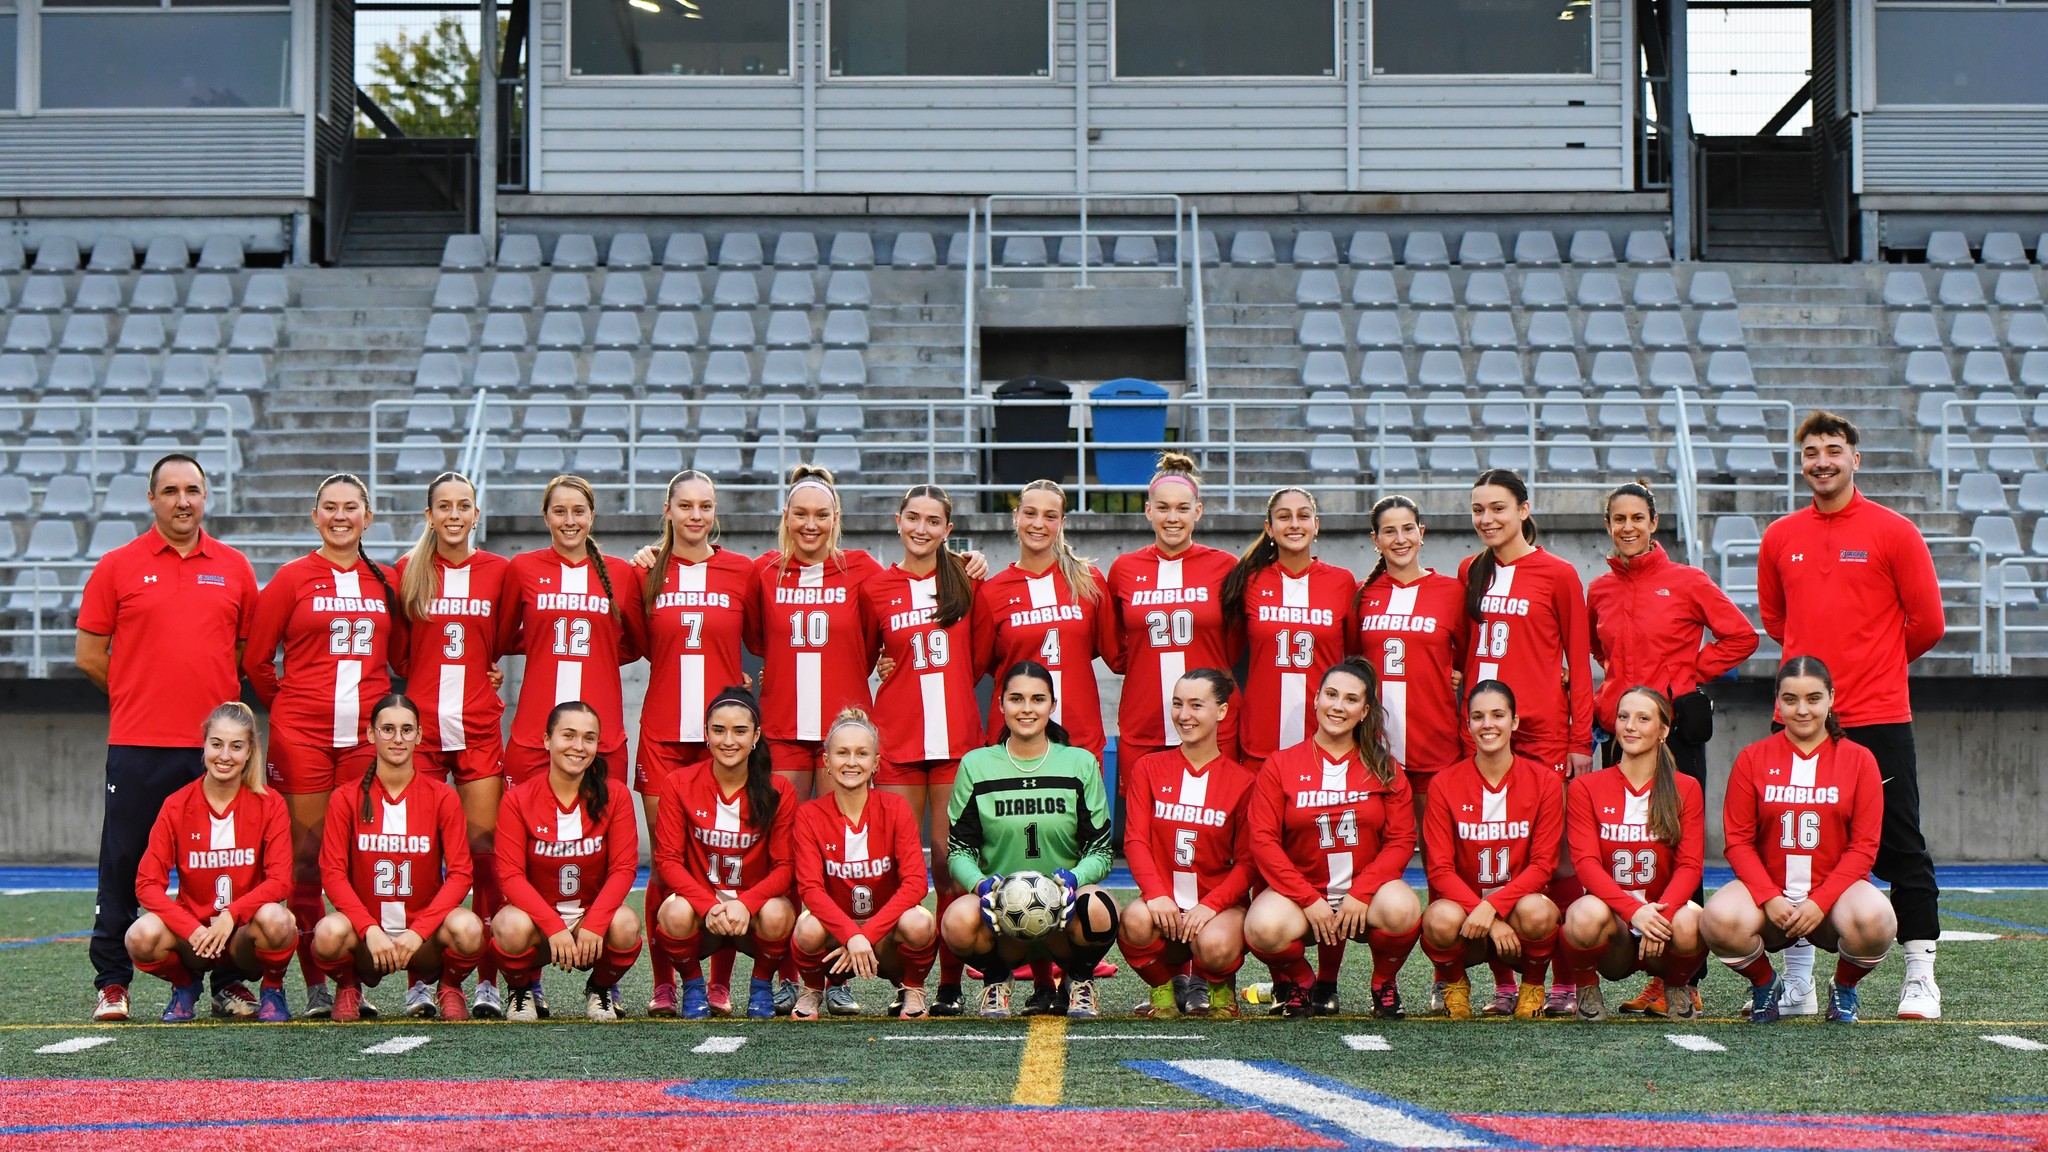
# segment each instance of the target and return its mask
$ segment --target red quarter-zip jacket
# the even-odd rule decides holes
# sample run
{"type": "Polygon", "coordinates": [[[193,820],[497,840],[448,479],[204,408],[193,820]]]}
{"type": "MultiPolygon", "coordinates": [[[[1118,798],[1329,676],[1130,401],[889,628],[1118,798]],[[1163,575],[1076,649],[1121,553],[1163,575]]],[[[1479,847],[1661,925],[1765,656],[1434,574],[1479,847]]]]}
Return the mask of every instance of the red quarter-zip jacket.
{"type": "Polygon", "coordinates": [[[1649,551],[1633,558],[1608,557],[1609,571],[1596,578],[1588,589],[1592,652],[1605,673],[1595,704],[1596,719],[1608,732],[1616,731],[1616,711],[1620,697],[1634,686],[1648,685],[1675,699],[1737,666],[1757,650],[1758,640],[1749,621],[1703,571],[1671,560],[1660,544],[1653,542],[1649,551]],[[1702,645],[1709,632],[1713,642],[1702,645]]]}

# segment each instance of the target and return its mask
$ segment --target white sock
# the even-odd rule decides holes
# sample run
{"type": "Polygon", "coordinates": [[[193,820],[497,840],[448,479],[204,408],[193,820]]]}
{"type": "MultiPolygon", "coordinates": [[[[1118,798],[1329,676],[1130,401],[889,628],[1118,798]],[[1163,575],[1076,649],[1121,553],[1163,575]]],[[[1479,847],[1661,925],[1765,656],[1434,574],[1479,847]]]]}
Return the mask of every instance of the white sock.
{"type": "Polygon", "coordinates": [[[1787,947],[1782,954],[1784,959],[1782,973],[1785,984],[1789,986],[1797,985],[1812,986],[1815,955],[1815,948],[1802,940],[1787,947]]]}
{"type": "Polygon", "coordinates": [[[1905,958],[1905,980],[1910,981],[1918,977],[1933,983],[1936,952],[1936,941],[1932,940],[1905,941],[1902,948],[1905,958]]]}

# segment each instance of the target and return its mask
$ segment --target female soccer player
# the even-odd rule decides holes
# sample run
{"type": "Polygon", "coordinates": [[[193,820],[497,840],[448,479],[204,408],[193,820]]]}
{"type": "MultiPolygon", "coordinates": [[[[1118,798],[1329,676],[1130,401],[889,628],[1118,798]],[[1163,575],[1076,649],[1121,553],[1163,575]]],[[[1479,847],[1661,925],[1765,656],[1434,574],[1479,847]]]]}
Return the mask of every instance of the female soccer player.
{"type": "MultiPolygon", "coordinates": [[[[761,649],[757,578],[753,560],[718,545],[717,493],[709,476],[689,469],[672,478],[667,489],[661,538],[647,555],[642,608],[647,622],[650,670],[643,704],[635,781],[649,830],[658,828],[662,783],[670,774],[688,769],[709,759],[704,730],[707,703],[721,687],[746,683],[741,648],[761,649]]],[[[650,949],[654,986],[648,1009],[650,1016],[673,1017],[677,1010],[676,974],[663,949],[650,949]]],[[[658,870],[651,870],[643,902],[650,924],[669,893],[658,870]]]]}
{"type": "Polygon", "coordinates": [[[1752,982],[1751,1021],[1765,1024],[1779,1019],[1781,984],[1766,955],[1802,938],[1839,956],[1826,1010],[1828,1020],[1852,1024],[1859,1016],[1858,982],[1885,957],[1895,938],[1897,920],[1889,901],[1869,883],[1884,820],[1882,783],[1876,760],[1868,750],[1844,738],[1834,711],[1833,679],[1828,669],[1814,657],[1797,655],[1783,664],[1776,679],[1777,711],[1785,730],[1744,748],[1734,763],[1724,806],[1725,851],[1736,878],[1715,892],[1702,917],[1702,932],[1713,953],[1752,982]]]}
{"type": "MultiPolygon", "coordinates": [[[[1529,712],[1514,741],[1515,752],[1549,766],[1561,779],[1588,771],[1592,766],[1590,638],[1582,584],[1572,564],[1535,546],[1536,531],[1523,478],[1509,469],[1490,469],[1476,479],[1471,498],[1472,523],[1485,547],[1462,564],[1460,575],[1466,589],[1466,608],[1476,636],[1466,661],[1464,684],[1493,679],[1508,684],[1529,712]]],[[[1561,847],[1548,892],[1555,907],[1565,908],[1585,893],[1561,847]]],[[[1574,1016],[1576,986],[1560,965],[1544,1009],[1548,1016],[1574,1016]]],[[[1505,967],[1495,969],[1495,1010],[1505,1010],[1510,976],[1505,967]]]]}
{"type": "MultiPolygon", "coordinates": [[[[1758,639],[1749,621],[1702,571],[1672,561],[1655,538],[1658,522],[1654,493],[1642,483],[1623,483],[1606,496],[1604,521],[1614,548],[1607,572],[1595,578],[1587,592],[1591,655],[1605,670],[1594,704],[1596,724],[1609,733],[1617,732],[1617,704],[1629,686],[1648,685],[1672,702],[1673,719],[1664,745],[1679,770],[1705,789],[1706,743],[1712,732],[1712,705],[1700,687],[1739,665],[1757,650],[1758,639]]],[[[1665,1012],[1666,980],[1654,975],[1640,995],[1620,1006],[1623,1012],[1665,1012]]],[[[1701,1006],[1698,981],[1705,967],[1697,966],[1687,994],[1696,1015],[1701,1006]]],[[[1603,760],[1612,765],[1624,755],[1618,740],[1606,742],[1603,760]]],[[[1690,896],[1703,905],[1703,887],[1690,896]]]]}
{"type": "Polygon", "coordinates": [[[568,475],[552,478],[542,493],[542,515],[551,536],[550,546],[513,557],[505,577],[499,622],[498,651],[527,657],[504,765],[506,780],[515,787],[548,772],[555,761],[540,722],[558,706],[576,700],[595,710],[605,745],[597,751],[620,789],[627,785],[627,757],[620,668],[641,658],[647,647],[640,572],[626,560],[604,555],[593,535],[596,500],[588,482],[568,475]]]}
{"type": "MultiPolygon", "coordinates": [[[[1112,668],[1125,676],[1118,717],[1119,763],[1135,763],[1180,741],[1178,732],[1167,722],[1172,687],[1189,667],[1234,668],[1242,651],[1243,631],[1225,620],[1222,589],[1235,564],[1228,552],[1194,543],[1194,531],[1202,515],[1198,476],[1192,459],[1178,452],[1163,452],[1144,507],[1155,534],[1154,544],[1116,559],[1107,575],[1117,640],[1112,668]]],[[[1235,715],[1225,713],[1219,729],[1219,750],[1235,758],[1239,742],[1235,715]]]]}
{"type": "MultiPolygon", "coordinates": [[[[426,524],[418,541],[397,564],[397,586],[408,637],[393,665],[406,677],[408,694],[421,705],[420,740],[412,761],[421,772],[454,785],[466,817],[473,872],[473,909],[487,923],[502,904],[495,857],[495,827],[505,783],[501,773],[503,701],[497,692],[503,678],[497,669],[497,615],[502,611],[504,580],[510,563],[503,557],[473,547],[472,535],[480,517],[474,486],[467,478],[453,472],[439,474],[427,488],[426,524]]],[[[504,1010],[497,986],[497,964],[487,936],[477,964],[478,982],[471,1011],[480,1018],[501,1019],[504,1010]]],[[[425,985],[415,985],[407,1001],[432,1005],[425,985]]]]}
{"type": "MultiPolygon", "coordinates": [[[[1642,970],[1683,990],[1706,956],[1699,935],[1699,906],[1688,899],[1702,875],[1706,822],[1702,787],[1689,776],[1679,776],[1667,743],[1672,727],[1671,702],[1657,690],[1639,685],[1622,694],[1614,706],[1619,763],[1573,780],[1567,794],[1567,840],[1588,893],[1565,910],[1560,939],[1564,960],[1578,980],[1577,1015],[1585,1021],[1605,1018],[1600,978],[1617,980],[1642,970]]],[[[1655,1009],[1674,1020],[1697,1014],[1692,997],[1676,992],[1655,1009]]]]}
{"type": "Polygon", "coordinates": [[[1243,963],[1245,900],[1255,877],[1245,809],[1256,776],[1218,750],[1215,731],[1232,701],[1233,682],[1225,671],[1203,668],[1187,672],[1173,686],[1172,719],[1181,738],[1180,747],[1156,753],[1130,767],[1121,784],[1127,800],[1125,850],[1139,899],[1122,910],[1118,946],[1153,993],[1142,1015],[1236,1015],[1235,974],[1243,963]]]}
{"type": "MultiPolygon", "coordinates": [[[[1544,891],[1557,864],[1563,820],[1563,783],[1549,766],[1512,751],[1512,740],[1519,724],[1514,691],[1496,679],[1474,683],[1466,706],[1476,754],[1437,774],[1425,812],[1423,834],[1432,901],[1422,918],[1422,948],[1434,963],[1448,1013],[1455,1019],[1471,1019],[1471,989],[1464,970],[1481,959],[1520,967],[1523,983],[1509,1010],[1516,1019],[1531,1019],[1544,1007],[1543,974],[1555,947],[1559,912],[1544,891]]],[[[1504,1014],[1496,1005],[1487,1014],[1504,1014]]]]}
{"type": "Polygon", "coordinates": [[[1316,700],[1317,729],[1309,741],[1277,752],[1267,763],[1250,800],[1250,848],[1266,887],[1245,917],[1246,942],[1274,974],[1276,1002],[1288,1018],[1307,1017],[1317,1010],[1303,951],[1307,942],[1367,941],[1373,956],[1372,996],[1375,1017],[1399,1019],[1404,1015],[1395,977],[1415,945],[1422,908],[1414,892],[1400,878],[1416,842],[1412,797],[1400,766],[1387,751],[1381,706],[1370,665],[1355,656],[1334,665],[1322,676],[1316,700]]]}
{"type": "Polygon", "coordinates": [[[1245,715],[1238,725],[1243,764],[1255,774],[1269,755],[1307,740],[1315,729],[1311,689],[1348,651],[1355,626],[1352,610],[1356,602],[1357,580],[1349,570],[1324,562],[1312,553],[1320,529],[1315,500],[1305,489],[1289,487],[1274,492],[1268,501],[1261,536],[1241,555],[1223,584],[1224,615],[1229,627],[1244,629],[1249,671],[1243,693],[1245,715]]]}
{"type": "Polygon", "coordinates": [[[321,894],[319,855],[327,802],[338,781],[358,776],[375,758],[366,733],[371,706],[390,691],[390,655],[404,650],[393,572],[367,559],[361,548],[362,534],[372,520],[368,488],[354,475],[336,474],[317,487],[312,519],[322,541],[318,550],[285,565],[261,591],[242,668],[271,717],[268,783],[283,795],[291,817],[294,858],[290,906],[299,931],[298,952],[307,990],[307,1016],[324,1018],[332,1008],[332,995],[311,953],[312,926],[327,912],[321,894]],[[275,662],[282,647],[282,673],[275,662]]]}
{"type": "Polygon", "coordinates": [[[290,1015],[282,981],[298,936],[293,918],[283,903],[291,889],[290,820],[282,798],[264,787],[264,760],[253,713],[238,701],[216,707],[204,725],[203,776],[172,794],[156,819],[135,878],[136,895],[144,911],[126,932],[125,945],[136,967],[168,981],[173,988],[162,1021],[175,1024],[194,1020],[202,974],[223,963],[261,982],[258,1020],[283,1023],[290,1015]],[[176,898],[167,891],[174,869],[180,886],[176,898]]]}
{"type": "Polygon", "coordinates": [[[418,1009],[408,1002],[407,1015],[463,1020],[470,1018],[461,984],[476,966],[484,939],[483,921],[462,903],[471,888],[472,866],[463,806],[452,787],[415,767],[422,722],[418,708],[402,694],[381,699],[371,714],[376,759],[361,780],[345,784],[332,795],[324,830],[321,864],[326,894],[336,909],[315,924],[313,949],[316,959],[336,981],[332,1019],[348,1023],[360,1018],[364,981],[374,986],[383,976],[404,970],[416,984],[439,977],[438,996],[418,1009]]]}
{"type": "Polygon", "coordinates": [[[1099,766],[1086,751],[1067,744],[1065,731],[1050,719],[1055,700],[1050,669],[1028,660],[1008,670],[998,685],[1007,732],[999,744],[973,751],[963,759],[950,804],[949,868],[963,894],[945,908],[941,928],[948,945],[982,973],[985,985],[980,1012],[986,1018],[1005,1018],[1010,1012],[1010,973],[1022,959],[1051,958],[1066,971],[1064,985],[1040,984],[1023,1010],[1026,1015],[1057,1012],[1065,992],[1065,1014],[1078,1019],[1100,1016],[1092,974],[1117,937],[1118,913],[1112,898],[1099,886],[1112,865],[1110,813],[1099,766]],[[995,934],[992,896],[1007,875],[1022,871],[1038,872],[1055,880],[1065,891],[1066,914],[1060,928],[1041,940],[1026,942],[995,934]]]}
{"type": "Polygon", "coordinates": [[[597,710],[579,700],[553,706],[543,728],[549,768],[508,789],[497,826],[497,859],[506,902],[491,922],[492,933],[508,983],[507,1020],[528,1021],[548,1017],[540,982],[541,969],[551,961],[564,971],[586,970],[586,1016],[597,1021],[617,1020],[622,1010],[616,983],[634,965],[642,946],[642,925],[625,903],[638,872],[638,834],[631,805],[612,801],[613,776],[601,749],[605,740],[597,710]]]}
{"type": "Polygon", "coordinates": [[[927,889],[920,825],[907,800],[869,786],[880,768],[883,738],[860,710],[848,709],[828,729],[823,775],[832,790],[801,806],[796,815],[794,833],[795,881],[805,909],[796,924],[792,944],[803,985],[792,1018],[815,1021],[824,1002],[827,973],[889,980],[897,986],[898,1003],[891,1014],[915,1020],[928,1015],[923,985],[936,953],[937,920],[921,904],[927,889]]]}
{"type": "Polygon", "coordinates": [[[1389,495],[1371,509],[1372,538],[1380,558],[1359,589],[1357,605],[1358,650],[1377,673],[1389,753],[1401,765],[1415,796],[1417,825],[1434,774],[1463,758],[1466,729],[1458,688],[1469,641],[1470,622],[1464,607],[1465,591],[1461,582],[1421,565],[1425,534],[1415,502],[1404,495],[1389,495]]]}
{"type": "MultiPolygon", "coordinates": [[[[738,687],[723,689],[710,703],[704,727],[711,760],[663,779],[653,860],[670,895],[657,907],[654,941],[685,974],[695,970],[702,955],[728,950],[744,951],[755,959],[746,1013],[757,1020],[777,1016],[772,977],[786,957],[796,914],[791,903],[793,832],[798,799],[787,778],[775,771],[761,737],[761,713],[753,695],[738,687]]],[[[680,1014],[699,1020],[712,1012],[702,977],[687,977],[681,987],[680,1014]]]]}

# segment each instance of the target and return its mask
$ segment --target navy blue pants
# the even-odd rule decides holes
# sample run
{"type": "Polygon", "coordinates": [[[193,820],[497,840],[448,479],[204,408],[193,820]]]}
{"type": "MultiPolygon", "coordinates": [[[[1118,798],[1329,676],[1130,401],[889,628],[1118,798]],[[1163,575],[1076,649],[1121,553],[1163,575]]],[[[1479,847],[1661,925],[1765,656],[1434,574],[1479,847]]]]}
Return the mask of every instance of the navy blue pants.
{"type": "Polygon", "coordinates": [[[132,983],[133,967],[125,945],[125,934],[139,914],[134,881],[154,823],[168,797],[203,774],[202,749],[109,745],[107,757],[105,809],[99,855],[96,912],[90,950],[97,988],[132,983]]]}

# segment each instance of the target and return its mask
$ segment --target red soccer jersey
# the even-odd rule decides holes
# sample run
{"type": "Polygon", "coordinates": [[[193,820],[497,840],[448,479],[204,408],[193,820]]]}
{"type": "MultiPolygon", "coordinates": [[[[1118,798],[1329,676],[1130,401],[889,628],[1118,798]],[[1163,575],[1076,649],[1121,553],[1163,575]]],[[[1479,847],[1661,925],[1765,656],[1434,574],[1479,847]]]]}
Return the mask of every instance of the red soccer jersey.
{"type": "Polygon", "coordinates": [[[141,907],[157,915],[180,938],[187,938],[224,908],[237,926],[245,924],[263,904],[284,901],[291,891],[292,849],[287,807],[280,793],[240,790],[225,811],[215,812],[205,794],[203,776],[173,793],[160,810],[135,875],[135,891],[141,907]],[[167,891],[172,870],[178,873],[179,891],[175,899],[167,891]]]}
{"type": "Polygon", "coordinates": [[[1334,906],[1348,894],[1368,903],[1381,886],[1401,876],[1416,846],[1412,790],[1397,763],[1390,783],[1380,783],[1356,752],[1334,761],[1312,739],[1274,754],[1265,764],[1251,798],[1249,812],[1252,851],[1263,883],[1305,907],[1321,899],[1334,906]]]}
{"type": "Polygon", "coordinates": [[[1587,891],[1605,902],[1626,922],[1646,903],[1661,903],[1667,920],[1690,900],[1701,882],[1706,824],[1703,795],[1697,781],[1682,773],[1674,775],[1680,802],[1680,841],[1674,845],[1652,837],[1649,826],[1651,785],[1633,789],[1617,765],[1571,780],[1567,795],[1567,837],[1576,872],[1587,891]]]}
{"type": "Polygon", "coordinates": [[[1427,569],[1417,581],[1403,586],[1385,573],[1362,588],[1358,609],[1358,649],[1378,672],[1389,752],[1412,772],[1437,772],[1462,758],[1466,726],[1453,674],[1460,672],[1470,638],[1462,583],[1427,569]]]}
{"type": "Polygon", "coordinates": [[[1732,769],[1724,805],[1725,856],[1758,905],[1780,895],[1794,902],[1811,900],[1827,911],[1852,883],[1867,878],[1875,862],[1884,816],[1883,782],[1873,753],[1851,740],[1824,740],[1811,755],[1804,755],[1782,731],[1741,750],[1732,769]]]}
{"type": "Polygon", "coordinates": [[[876,661],[874,649],[865,645],[859,589],[881,569],[865,550],[846,550],[834,561],[808,566],[793,561],[783,568],[780,553],[771,551],[756,562],[761,602],[762,652],[764,663],[761,700],[764,736],[778,740],[819,741],[833,718],[846,707],[872,708],[868,679],[876,661]]]}
{"type": "MultiPolygon", "coordinates": [[[[1194,543],[1176,557],[1164,557],[1154,544],[1116,559],[1107,577],[1116,613],[1117,650],[1124,679],[1118,719],[1119,741],[1148,746],[1177,746],[1180,733],[1167,721],[1173,684],[1188,670],[1209,667],[1230,672],[1243,645],[1241,630],[1225,622],[1221,588],[1236,560],[1224,551],[1194,543]]],[[[1219,727],[1218,741],[1226,751],[1237,745],[1237,716],[1233,708],[1219,727]]]]}
{"type": "Polygon", "coordinates": [[[706,561],[693,563],[672,555],[647,622],[650,669],[641,718],[642,739],[671,743],[703,743],[706,704],[725,688],[743,685],[742,648],[760,649],[759,609],[754,561],[735,552],[718,548],[706,561]]]}
{"type": "Polygon", "coordinates": [[[637,875],[639,853],[635,806],[622,790],[612,793],[602,814],[593,818],[580,796],[565,808],[553,792],[547,771],[507,790],[500,806],[494,847],[504,899],[528,914],[547,936],[567,928],[569,917],[580,916],[579,925],[602,936],[629,894],[637,875]]]}
{"type": "Polygon", "coordinates": [[[765,831],[755,827],[751,803],[744,784],[732,795],[723,793],[709,761],[669,774],[662,780],[653,858],[663,883],[703,916],[723,900],[737,899],[755,914],[769,899],[789,893],[792,883],[793,832],[799,801],[791,784],[779,772],[770,778],[779,803],[765,831]]]}
{"type": "MultiPolygon", "coordinates": [[[[436,553],[433,559],[439,582],[429,618],[410,622],[398,667],[406,677],[407,695],[421,709],[421,749],[456,752],[477,745],[494,746],[501,729],[504,703],[488,677],[498,658],[498,621],[509,560],[478,550],[461,564],[451,564],[436,553]]],[[[410,556],[400,559],[394,586],[401,591],[410,556]]]]}
{"type": "Polygon", "coordinates": [[[513,743],[534,748],[544,746],[546,717],[556,704],[581,700],[596,709],[601,731],[600,751],[609,757],[626,745],[620,667],[640,658],[646,647],[640,571],[625,560],[607,556],[604,561],[617,602],[615,606],[588,560],[570,562],[550,547],[513,557],[505,578],[499,637],[500,653],[525,655],[526,661],[511,737],[513,743]]]}
{"type": "Polygon", "coordinates": [[[936,607],[936,575],[917,579],[897,564],[877,572],[861,586],[865,650],[889,656],[896,666],[875,694],[875,717],[882,739],[881,758],[895,764],[955,760],[983,744],[982,718],[974,687],[981,676],[975,666],[970,614],[943,629],[932,620],[936,607]]]}
{"type": "MultiPolygon", "coordinates": [[[[972,630],[978,672],[997,678],[1018,662],[1032,660],[1044,665],[1053,675],[1055,700],[1052,718],[1065,728],[1073,745],[1087,749],[1100,760],[1107,743],[1093,661],[1100,655],[1113,664],[1116,648],[1115,617],[1105,579],[1098,569],[1088,568],[1098,593],[1093,603],[1078,597],[1057,566],[1037,576],[1014,564],[986,580],[976,593],[972,630]]],[[[985,742],[993,742],[1005,726],[999,706],[988,717],[985,742]]]]}
{"type": "Polygon", "coordinates": [[[1244,756],[1262,761],[1274,752],[1303,742],[1314,729],[1312,702],[1324,673],[1344,656],[1350,647],[1357,582],[1352,572],[1314,558],[1301,575],[1291,575],[1277,563],[1266,566],[1246,583],[1244,609],[1245,646],[1249,655],[1242,706],[1231,711],[1244,714],[1238,726],[1244,756]]]}
{"type": "MultiPolygon", "coordinates": [[[[1517,751],[1553,755],[1590,752],[1592,713],[1589,624],[1582,583],[1572,564],[1538,548],[1512,563],[1498,564],[1482,604],[1482,617],[1473,623],[1474,638],[1465,663],[1465,690],[1486,679],[1497,679],[1507,683],[1516,696],[1520,727],[1513,741],[1517,751]]],[[[1460,566],[1461,586],[1473,560],[1469,556],[1460,566]]]]}
{"type": "Polygon", "coordinates": [[[1452,899],[1470,912],[1483,898],[1505,917],[1521,897],[1544,890],[1558,865],[1564,806],[1563,785],[1548,765],[1518,755],[1498,787],[1489,786],[1473,758],[1464,760],[1440,772],[1431,786],[1424,817],[1423,833],[1430,886],[1437,897],[1452,899]]]}
{"type": "Polygon", "coordinates": [[[903,913],[920,904],[929,888],[918,821],[908,802],[898,795],[871,788],[859,822],[847,820],[833,793],[820,796],[798,808],[794,826],[795,887],[807,912],[818,918],[834,939],[843,943],[858,933],[877,946],[894,930],[903,913]]]}
{"type": "Polygon", "coordinates": [[[1220,912],[1244,901],[1256,872],[1251,853],[1247,807],[1256,778],[1236,761],[1222,755],[1197,770],[1178,747],[1147,755],[1119,778],[1126,805],[1125,848],[1131,873],[1143,900],[1170,897],[1183,912],[1200,903],[1220,912]]]}
{"type": "Polygon", "coordinates": [[[473,873],[464,809],[453,787],[418,772],[396,798],[372,779],[372,820],[361,820],[364,784],[361,779],[338,788],[329,799],[320,856],[321,874],[327,898],[361,936],[374,924],[393,936],[408,929],[429,940],[450,911],[461,904],[472,887],[473,873]]]}
{"type": "MultiPolygon", "coordinates": [[[[243,660],[243,669],[270,715],[272,740],[285,739],[299,746],[351,748],[365,741],[374,702],[390,692],[389,664],[392,653],[403,649],[404,637],[393,638],[395,615],[368,559],[341,570],[316,552],[285,564],[259,594],[255,619],[243,660]],[[282,674],[274,665],[279,646],[284,650],[282,674]]],[[[378,566],[390,586],[396,589],[396,573],[378,566]]]]}

